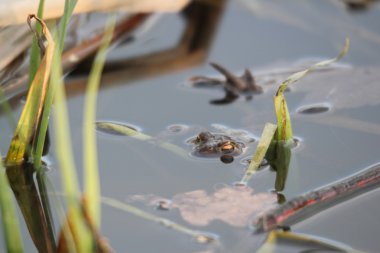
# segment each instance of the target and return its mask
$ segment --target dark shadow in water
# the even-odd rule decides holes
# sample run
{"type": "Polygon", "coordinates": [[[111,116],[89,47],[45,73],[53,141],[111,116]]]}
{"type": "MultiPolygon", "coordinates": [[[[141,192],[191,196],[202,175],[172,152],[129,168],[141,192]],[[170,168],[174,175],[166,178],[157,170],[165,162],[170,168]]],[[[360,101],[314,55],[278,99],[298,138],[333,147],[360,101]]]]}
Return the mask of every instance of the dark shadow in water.
{"type": "MultiPolygon", "coordinates": [[[[104,81],[100,88],[104,88],[110,85],[126,84],[133,80],[137,80],[182,70],[202,64],[206,59],[221,17],[224,10],[226,0],[214,1],[213,4],[207,4],[200,1],[194,1],[186,8],[181,12],[186,24],[181,37],[177,45],[171,48],[158,51],[123,60],[115,61],[106,63],[103,76],[104,81]],[[114,82],[117,78],[122,78],[123,82],[114,82]],[[112,79],[112,82],[107,82],[107,79],[112,79]]],[[[67,96],[73,96],[84,93],[86,86],[87,78],[78,78],[70,81],[66,87],[67,96]]],[[[91,64],[81,64],[81,70],[77,70],[74,74],[87,74],[91,64]]]]}
{"type": "MultiPolygon", "coordinates": [[[[210,4],[199,1],[194,1],[190,4],[180,13],[183,17],[186,23],[181,37],[178,43],[175,47],[154,52],[126,59],[120,61],[106,62],[102,77],[103,81],[100,87],[101,88],[130,83],[129,81],[143,79],[174,72],[182,70],[202,64],[206,59],[225,6],[226,0],[219,0],[210,4]],[[115,82],[117,78],[122,78],[123,82],[115,82]],[[112,82],[106,80],[112,80],[112,82]]],[[[87,76],[93,62],[90,60],[80,64],[80,68],[76,69],[71,75],[76,77],[67,81],[66,86],[66,93],[68,97],[83,94],[87,86],[87,76]]],[[[13,108],[20,105],[19,100],[27,91],[26,80],[28,76],[25,75],[20,78],[17,78],[3,89],[6,98],[13,108]]],[[[62,63],[65,69],[70,69],[72,63],[70,61],[62,63]]],[[[142,13],[133,23],[140,22],[146,17],[142,13]]]]}
{"type": "Polygon", "coordinates": [[[49,201],[47,197],[47,193],[45,183],[45,176],[44,172],[36,173],[32,165],[28,164],[22,166],[7,166],[6,172],[10,183],[11,188],[14,194],[32,239],[39,253],[40,252],[56,252],[56,246],[54,237],[53,224],[51,214],[49,201]],[[36,175],[38,186],[36,184],[34,180],[34,175],[36,175]]]}
{"type": "Polygon", "coordinates": [[[377,0],[343,0],[348,10],[353,11],[351,12],[361,11],[365,11],[369,9],[377,0]]]}
{"type": "Polygon", "coordinates": [[[206,87],[219,86],[223,87],[225,94],[225,98],[210,101],[211,104],[218,105],[228,104],[234,101],[242,95],[244,95],[247,100],[251,100],[254,94],[258,94],[264,92],[261,86],[257,85],[254,76],[247,68],[241,76],[237,76],[222,66],[216,63],[210,63],[210,65],[224,76],[224,80],[220,79],[203,76],[197,76],[190,78],[190,81],[194,87],[206,87]]]}

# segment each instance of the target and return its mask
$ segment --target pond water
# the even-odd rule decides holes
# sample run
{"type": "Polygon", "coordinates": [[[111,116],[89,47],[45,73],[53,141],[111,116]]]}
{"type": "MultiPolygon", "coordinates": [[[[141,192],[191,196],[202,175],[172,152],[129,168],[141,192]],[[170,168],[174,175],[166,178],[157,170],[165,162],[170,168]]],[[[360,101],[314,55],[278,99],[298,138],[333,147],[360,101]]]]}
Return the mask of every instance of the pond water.
{"type": "MultiPolygon", "coordinates": [[[[129,203],[151,213],[174,221],[191,228],[217,234],[219,239],[214,243],[200,244],[188,236],[105,205],[102,212],[102,233],[117,252],[254,252],[259,249],[268,234],[255,234],[247,227],[228,222],[222,214],[203,223],[199,221],[203,215],[187,218],[181,206],[185,203],[184,194],[196,192],[209,202],[222,190],[240,180],[246,167],[246,161],[254,152],[258,141],[248,144],[243,153],[227,165],[216,158],[204,158],[191,155],[192,151],[187,141],[205,130],[216,132],[215,124],[246,131],[257,140],[266,122],[275,122],[272,97],[281,81],[291,72],[299,69],[303,62],[333,57],[340,51],[345,37],[351,38],[351,49],[341,64],[328,70],[315,72],[290,88],[286,95],[295,135],[300,141],[299,146],[293,149],[283,196],[289,199],[338,180],[380,161],[378,149],[380,141],[380,89],[378,85],[380,65],[380,4],[375,2],[366,10],[351,11],[344,7],[343,2],[333,1],[254,1],[242,0],[216,3],[196,1],[187,16],[203,17],[205,23],[184,18],[177,14],[160,15],[148,32],[141,32],[132,43],[121,45],[109,53],[108,68],[103,77],[97,103],[97,121],[111,121],[133,126],[162,142],[169,142],[185,149],[188,155],[184,158],[150,143],[129,137],[97,132],[98,152],[102,195],[129,203]],[[215,77],[221,77],[207,62],[218,62],[239,76],[247,67],[257,76],[257,83],[266,78],[273,80],[272,84],[262,84],[264,92],[247,101],[242,97],[227,105],[213,105],[208,101],[224,97],[223,89],[190,87],[189,77],[201,75],[215,77]],[[180,207],[160,211],[149,203],[154,198],[170,199],[180,207]],[[183,34],[188,28],[187,21],[196,32],[192,42],[185,45],[186,50],[177,45],[185,40],[183,34]],[[329,109],[310,109],[300,113],[301,109],[322,105],[329,109]],[[173,131],[173,126],[181,126],[178,131],[173,131]]],[[[376,252],[380,247],[378,236],[380,221],[375,215],[380,211],[379,190],[375,189],[322,212],[292,226],[292,231],[336,241],[358,250],[376,252]]],[[[68,79],[68,101],[73,151],[78,169],[82,167],[82,124],[83,92],[79,92],[86,82],[83,77],[73,76],[68,79]]],[[[245,198],[245,205],[259,205],[258,211],[274,204],[272,192],[277,174],[266,167],[254,176],[248,184],[251,191],[248,195],[263,194],[262,198],[245,198]]],[[[48,156],[52,169],[47,175],[59,190],[59,173],[55,164],[53,139],[51,152],[48,156]]],[[[246,214],[228,202],[221,207],[236,220],[246,214]]],[[[301,246],[284,245],[275,252],[301,252],[301,246]]],[[[11,138],[11,132],[3,116],[0,123],[3,130],[2,139],[11,138]]],[[[203,212],[197,209],[198,199],[191,199],[194,212],[203,212]]],[[[3,154],[7,149],[8,141],[0,143],[3,154]]],[[[27,248],[33,248],[31,241],[26,241],[27,248]]],[[[204,212],[213,212],[205,208],[204,212]]]]}

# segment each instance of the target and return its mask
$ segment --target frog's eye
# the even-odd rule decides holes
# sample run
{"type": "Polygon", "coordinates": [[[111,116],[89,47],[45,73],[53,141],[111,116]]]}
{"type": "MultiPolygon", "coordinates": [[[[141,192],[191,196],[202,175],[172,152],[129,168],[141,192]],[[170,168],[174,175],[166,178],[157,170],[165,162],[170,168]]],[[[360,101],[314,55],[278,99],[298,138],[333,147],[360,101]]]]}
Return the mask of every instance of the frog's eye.
{"type": "Polygon", "coordinates": [[[234,151],[235,149],[235,144],[229,141],[222,143],[221,147],[221,151],[224,153],[230,153],[234,151]]]}

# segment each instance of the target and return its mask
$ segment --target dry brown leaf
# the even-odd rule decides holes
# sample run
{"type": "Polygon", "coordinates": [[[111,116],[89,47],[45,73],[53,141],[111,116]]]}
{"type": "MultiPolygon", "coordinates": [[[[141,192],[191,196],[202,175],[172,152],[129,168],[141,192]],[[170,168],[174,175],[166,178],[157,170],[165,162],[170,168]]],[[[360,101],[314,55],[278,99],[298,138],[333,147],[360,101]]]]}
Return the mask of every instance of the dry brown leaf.
{"type": "Polygon", "coordinates": [[[45,53],[34,79],[33,80],[30,87],[25,105],[19,120],[18,124],[11,142],[5,162],[7,164],[17,165],[23,163],[30,144],[32,143],[34,136],[39,125],[45,98],[48,86],[48,81],[50,74],[51,65],[55,44],[53,39],[45,23],[34,15],[28,15],[28,23],[34,18],[41,24],[43,33],[48,43],[45,53]]]}
{"type": "MultiPolygon", "coordinates": [[[[253,189],[246,187],[242,188],[238,187],[225,186],[218,189],[213,193],[209,194],[204,190],[197,190],[178,194],[173,197],[171,201],[170,208],[174,208],[178,209],[183,219],[192,225],[201,226],[205,226],[215,220],[220,220],[232,226],[241,227],[247,226],[250,220],[270,208],[277,203],[277,195],[274,193],[254,193],[253,189]]],[[[140,196],[132,196],[132,200],[147,202],[152,205],[156,205],[163,202],[163,198],[151,195],[140,196]]]]}

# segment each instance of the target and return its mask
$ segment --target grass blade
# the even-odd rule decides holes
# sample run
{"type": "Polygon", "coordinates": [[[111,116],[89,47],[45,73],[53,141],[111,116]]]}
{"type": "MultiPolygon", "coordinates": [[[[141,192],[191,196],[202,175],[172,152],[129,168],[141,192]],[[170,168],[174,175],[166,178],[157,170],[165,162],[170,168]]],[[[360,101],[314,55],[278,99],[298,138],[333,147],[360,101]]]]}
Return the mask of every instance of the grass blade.
{"type": "Polygon", "coordinates": [[[44,22],[34,15],[29,15],[28,20],[29,24],[33,18],[35,19],[41,24],[43,33],[48,42],[48,46],[46,48],[46,52],[44,56],[29,90],[25,106],[21,115],[9,148],[7,156],[5,160],[6,164],[18,165],[24,162],[24,157],[31,155],[29,145],[34,142],[34,138],[39,125],[48,84],[48,80],[50,72],[52,59],[55,46],[53,39],[44,22]]]}
{"type": "Polygon", "coordinates": [[[84,172],[85,188],[84,192],[85,202],[89,215],[97,229],[100,225],[100,188],[98,170],[96,139],[95,127],[93,127],[96,117],[96,99],[101,76],[108,48],[111,41],[116,20],[113,16],[108,25],[99,50],[96,56],[89,78],[87,86],[84,110],[83,135],[84,137],[84,172]]]}
{"type": "MultiPolygon", "coordinates": [[[[53,102],[54,95],[56,87],[52,84],[58,84],[50,77],[50,84],[48,88],[45,101],[38,136],[38,138],[35,146],[34,159],[35,166],[38,170],[41,166],[41,159],[43,152],[48,125],[50,113],[53,102]]],[[[53,62],[60,62],[65,38],[67,25],[70,17],[77,2],[76,0],[65,0],[64,14],[61,21],[60,26],[58,30],[54,37],[56,42],[58,43],[53,55],[53,62]]]]}
{"type": "Polygon", "coordinates": [[[91,239],[88,231],[85,226],[81,207],[79,186],[71,148],[70,133],[68,123],[68,117],[67,113],[65,93],[62,78],[62,71],[60,57],[58,54],[53,60],[53,66],[51,76],[51,85],[56,87],[55,102],[55,111],[54,115],[55,131],[57,156],[60,166],[61,178],[66,200],[68,210],[67,221],[68,222],[72,233],[75,240],[76,246],[78,252],[91,252],[91,239]]]}
{"type": "Polygon", "coordinates": [[[16,209],[14,203],[12,199],[12,194],[10,190],[9,183],[7,178],[5,169],[0,158],[0,204],[2,223],[3,230],[4,240],[6,244],[7,252],[18,253],[23,252],[23,247],[17,214],[16,209]]]}
{"type": "Polygon", "coordinates": [[[277,128],[276,124],[266,123],[259,142],[258,144],[255,152],[244,175],[240,181],[239,184],[245,185],[250,179],[255,172],[256,172],[260,165],[272,141],[277,128]]]}
{"type": "Polygon", "coordinates": [[[343,48],[337,57],[327,60],[322,61],[315,64],[305,70],[297,72],[291,75],[282,83],[278,89],[274,98],[274,103],[276,116],[277,120],[278,130],[276,134],[276,141],[283,141],[292,140],[293,136],[291,124],[290,117],[288,109],[284,95],[284,92],[289,85],[296,82],[311,72],[317,69],[317,68],[326,66],[341,59],[345,55],[346,55],[349,49],[349,39],[345,39],[345,44],[343,48]]]}

